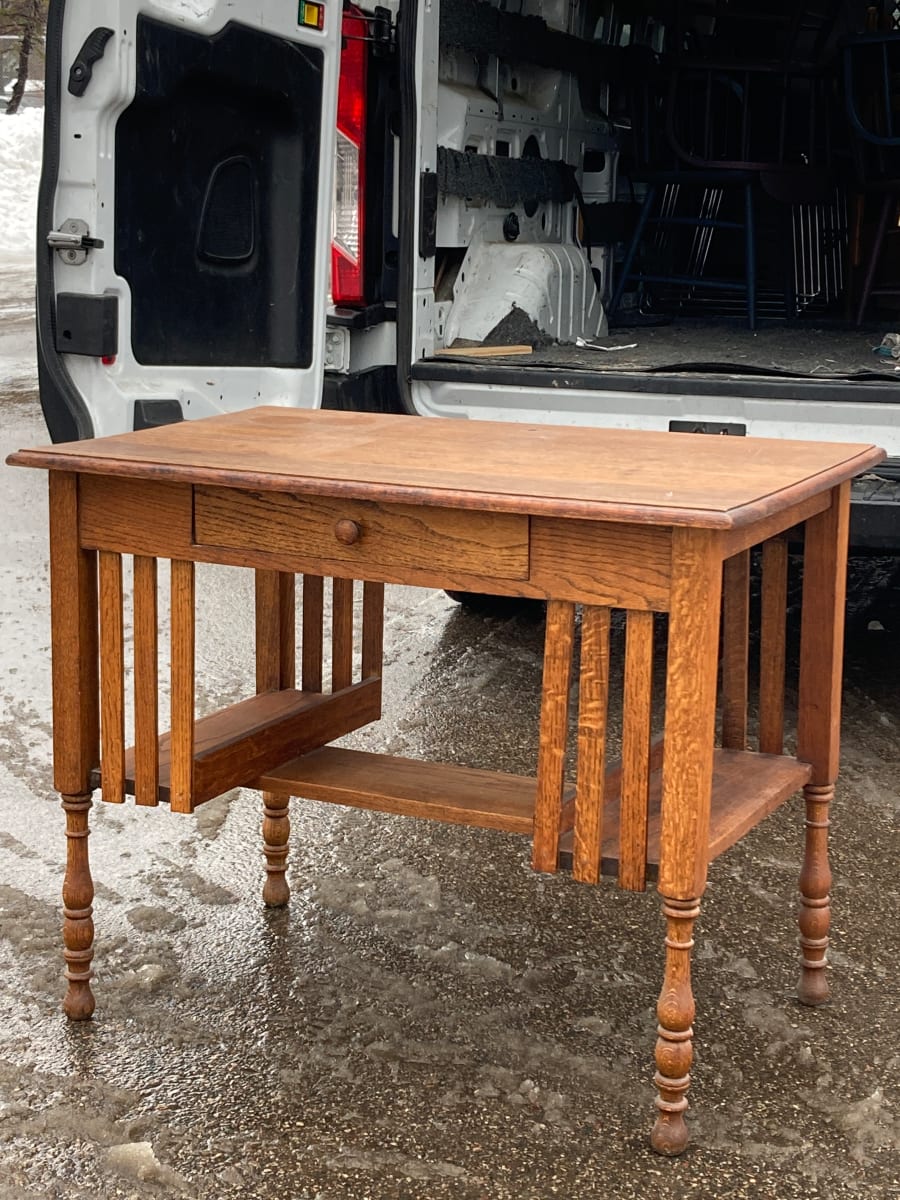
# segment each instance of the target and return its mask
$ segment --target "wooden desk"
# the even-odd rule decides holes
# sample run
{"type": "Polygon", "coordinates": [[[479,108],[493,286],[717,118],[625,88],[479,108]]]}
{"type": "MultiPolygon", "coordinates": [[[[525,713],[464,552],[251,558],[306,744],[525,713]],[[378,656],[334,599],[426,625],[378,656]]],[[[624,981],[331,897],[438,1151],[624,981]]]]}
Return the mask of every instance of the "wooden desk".
{"type": "Polygon", "coordinates": [[[825,960],[829,922],[828,810],[837,774],[844,586],[850,478],[884,457],[875,447],[261,409],[176,426],[14,454],[10,463],[49,469],[55,780],[67,815],[68,857],[63,893],[68,1016],[91,1017],[92,887],[87,851],[88,813],[96,786],[106,802],[167,803],[182,814],[238,784],[263,791],[267,905],[287,903],[288,800],[291,795],[531,835],[535,870],[570,868],[575,879],[594,884],[606,872],[634,891],[656,878],[666,923],[664,979],[658,1005],[656,1150],[672,1155],[684,1150],[694,1007],[690,977],[692,933],[711,860],[801,787],[806,797],[805,851],[800,879],[801,1001],[817,1005],[828,997],[825,960]],[[383,582],[407,583],[548,599],[537,779],[348,751],[327,744],[380,716],[383,582]],[[198,561],[241,565],[256,570],[256,696],[195,721],[194,564],[198,561]],[[796,758],[784,753],[786,530],[804,526],[805,555],[796,758]],[[621,763],[606,762],[610,610],[627,612],[621,763]],[[170,732],[159,736],[157,561],[171,559],[170,732]],[[750,548],[763,544],[757,736],[750,750],[750,548]],[[123,555],[134,555],[134,749],[125,749],[123,555]],[[667,614],[664,737],[651,736],[655,614],[667,614]],[[576,646],[576,604],[583,606],[578,664],[577,773],[570,788],[564,767],[576,646]],[[295,575],[303,575],[299,666],[295,661],[295,575]],[[330,656],[324,644],[326,592],[332,607],[330,656]],[[354,580],[362,580],[361,622],[354,622],[354,580]]]}

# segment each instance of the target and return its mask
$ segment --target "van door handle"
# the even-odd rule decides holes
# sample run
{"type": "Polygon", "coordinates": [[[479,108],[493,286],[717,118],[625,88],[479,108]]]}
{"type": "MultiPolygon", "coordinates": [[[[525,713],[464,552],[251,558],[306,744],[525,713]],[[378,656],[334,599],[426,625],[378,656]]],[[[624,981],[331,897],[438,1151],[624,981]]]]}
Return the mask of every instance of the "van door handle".
{"type": "Polygon", "coordinates": [[[91,80],[94,63],[103,57],[108,40],[113,36],[113,30],[107,27],[97,27],[88,35],[70,69],[68,81],[68,92],[77,97],[82,96],[91,80]]]}

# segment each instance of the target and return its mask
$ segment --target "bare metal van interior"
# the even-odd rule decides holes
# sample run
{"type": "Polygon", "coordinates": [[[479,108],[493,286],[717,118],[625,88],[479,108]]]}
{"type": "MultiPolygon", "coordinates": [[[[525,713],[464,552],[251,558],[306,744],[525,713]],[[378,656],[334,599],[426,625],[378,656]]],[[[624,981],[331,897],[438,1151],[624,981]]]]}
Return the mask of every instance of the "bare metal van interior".
{"type": "Polygon", "coordinates": [[[407,409],[426,414],[583,422],[787,437],[864,438],[886,445],[893,459],[874,491],[890,492],[900,476],[900,350],[900,265],[897,233],[900,171],[900,6],[739,0],[683,0],[679,3],[442,0],[399,19],[400,71],[416,104],[404,127],[411,143],[399,153],[401,262],[397,307],[400,386],[407,409]]]}

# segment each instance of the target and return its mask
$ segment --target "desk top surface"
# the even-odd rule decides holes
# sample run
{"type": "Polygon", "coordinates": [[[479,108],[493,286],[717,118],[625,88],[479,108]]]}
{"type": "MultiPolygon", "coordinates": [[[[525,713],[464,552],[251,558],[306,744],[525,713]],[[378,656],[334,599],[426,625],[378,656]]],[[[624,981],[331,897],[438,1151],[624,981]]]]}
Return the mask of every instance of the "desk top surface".
{"type": "Polygon", "coordinates": [[[215,417],[103,438],[21,451],[8,458],[9,464],[122,477],[166,480],[460,508],[713,528],[734,528],[761,519],[847,480],[881,461],[885,453],[872,445],[813,442],[499,422],[472,421],[260,407],[215,417]]]}

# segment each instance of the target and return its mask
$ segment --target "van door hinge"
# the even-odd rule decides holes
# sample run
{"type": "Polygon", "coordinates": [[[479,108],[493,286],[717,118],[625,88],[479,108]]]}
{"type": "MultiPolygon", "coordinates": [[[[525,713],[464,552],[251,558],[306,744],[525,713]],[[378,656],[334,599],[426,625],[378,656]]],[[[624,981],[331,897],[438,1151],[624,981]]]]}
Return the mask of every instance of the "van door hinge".
{"type": "Polygon", "coordinates": [[[58,230],[52,231],[47,235],[47,244],[59,253],[64,262],[70,265],[80,265],[84,263],[90,250],[103,248],[104,244],[103,240],[90,237],[88,224],[80,219],[66,219],[58,230]]]}
{"type": "Polygon", "coordinates": [[[344,374],[348,374],[350,369],[350,334],[347,328],[329,328],[326,333],[324,363],[326,371],[344,374]]]}
{"type": "Polygon", "coordinates": [[[373,55],[378,58],[388,54],[394,49],[394,34],[391,11],[387,8],[376,5],[373,16],[369,20],[370,35],[373,45],[373,55]]]}

